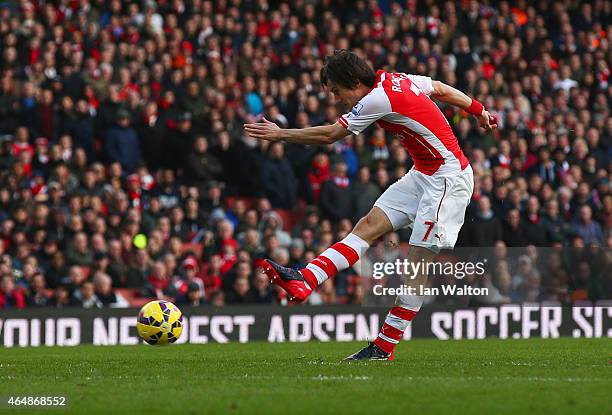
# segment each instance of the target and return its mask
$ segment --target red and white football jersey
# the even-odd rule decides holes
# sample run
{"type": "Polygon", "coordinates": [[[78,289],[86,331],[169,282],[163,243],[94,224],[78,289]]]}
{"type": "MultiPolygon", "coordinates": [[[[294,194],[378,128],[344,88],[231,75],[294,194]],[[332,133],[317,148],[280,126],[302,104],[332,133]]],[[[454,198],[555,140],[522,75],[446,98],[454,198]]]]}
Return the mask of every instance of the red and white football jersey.
{"type": "Polygon", "coordinates": [[[416,170],[428,175],[453,175],[465,169],[469,163],[460,146],[447,120],[439,108],[429,97],[433,90],[432,81],[430,77],[400,73],[388,73],[379,69],[373,89],[355,105],[350,112],[340,117],[339,122],[352,133],[359,134],[374,122],[400,139],[402,144],[411,156],[416,170]]]}

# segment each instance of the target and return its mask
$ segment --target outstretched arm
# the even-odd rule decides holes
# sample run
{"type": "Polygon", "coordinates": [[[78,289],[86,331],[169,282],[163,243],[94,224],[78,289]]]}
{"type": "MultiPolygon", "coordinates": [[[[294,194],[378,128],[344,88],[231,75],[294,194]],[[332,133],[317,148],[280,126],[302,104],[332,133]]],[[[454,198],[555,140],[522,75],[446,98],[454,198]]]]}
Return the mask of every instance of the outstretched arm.
{"type": "Polygon", "coordinates": [[[317,126],[300,129],[282,129],[274,123],[263,118],[262,122],[256,123],[245,124],[244,128],[248,135],[254,138],[272,141],[282,141],[290,143],[307,144],[330,144],[351,134],[344,126],[337,122],[332,125],[317,126]]]}
{"type": "Polygon", "coordinates": [[[459,107],[478,118],[479,125],[484,128],[488,129],[497,128],[497,119],[487,111],[482,104],[468,96],[464,93],[451,86],[439,81],[432,81],[433,90],[430,96],[435,99],[445,103],[459,107]]]}

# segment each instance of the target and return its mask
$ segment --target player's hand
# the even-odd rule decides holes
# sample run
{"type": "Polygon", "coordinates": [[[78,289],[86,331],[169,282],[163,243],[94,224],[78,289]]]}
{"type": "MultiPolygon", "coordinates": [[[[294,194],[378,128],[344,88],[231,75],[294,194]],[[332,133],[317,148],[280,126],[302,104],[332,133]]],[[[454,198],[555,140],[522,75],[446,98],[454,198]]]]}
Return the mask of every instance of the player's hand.
{"type": "Polygon", "coordinates": [[[262,121],[257,123],[249,123],[244,125],[244,130],[249,136],[257,139],[261,139],[271,141],[278,141],[282,138],[281,134],[282,130],[278,125],[270,121],[265,118],[262,118],[262,121]]]}
{"type": "Polygon", "coordinates": [[[492,129],[497,128],[498,124],[497,123],[497,118],[493,115],[489,113],[486,109],[483,109],[483,111],[481,115],[477,117],[478,119],[479,126],[486,129],[492,129]]]}

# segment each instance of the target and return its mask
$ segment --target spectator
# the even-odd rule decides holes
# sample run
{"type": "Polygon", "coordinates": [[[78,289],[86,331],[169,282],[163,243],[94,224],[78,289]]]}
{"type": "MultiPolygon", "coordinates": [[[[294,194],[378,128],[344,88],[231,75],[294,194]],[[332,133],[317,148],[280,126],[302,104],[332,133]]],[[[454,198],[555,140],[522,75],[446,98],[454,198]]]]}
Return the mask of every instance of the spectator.
{"type": "Polygon", "coordinates": [[[205,292],[210,294],[210,299],[212,303],[212,293],[219,291],[222,285],[222,279],[220,270],[222,265],[222,261],[220,255],[216,254],[211,255],[209,262],[204,270],[202,278],[205,288],[205,292]]]}
{"type": "Polygon", "coordinates": [[[262,272],[259,272],[255,274],[253,285],[251,291],[252,302],[259,304],[271,304],[273,301],[273,293],[272,288],[269,283],[268,277],[262,272]]]}
{"type": "Polygon", "coordinates": [[[190,112],[185,112],[178,115],[176,128],[166,134],[163,144],[164,154],[163,161],[163,165],[172,169],[183,168],[187,159],[187,155],[191,153],[194,147],[194,139],[192,127],[192,116],[190,112]]]}
{"type": "Polygon", "coordinates": [[[199,293],[202,298],[205,294],[205,287],[203,281],[197,275],[199,268],[197,261],[194,257],[188,256],[182,263],[182,269],[181,278],[175,282],[175,287],[179,295],[180,302],[189,302],[188,293],[189,286],[195,284],[199,286],[199,293]]]}
{"type": "Polygon", "coordinates": [[[353,222],[355,223],[367,214],[374,204],[376,200],[382,193],[379,187],[371,181],[370,170],[367,166],[364,166],[359,169],[356,180],[352,186],[352,203],[354,207],[352,217],[353,222]]]}
{"type": "Polygon", "coordinates": [[[558,179],[555,169],[555,163],[551,158],[550,151],[547,147],[543,146],[538,150],[538,163],[534,166],[533,171],[544,181],[550,183],[555,183],[558,179]]]}
{"type": "Polygon", "coordinates": [[[158,106],[156,102],[148,102],[145,106],[140,118],[140,123],[136,126],[141,148],[143,160],[152,170],[156,170],[161,167],[164,159],[163,136],[164,138],[165,129],[160,120],[160,115],[158,110],[158,106]]]}
{"type": "Polygon", "coordinates": [[[149,297],[154,297],[159,299],[163,299],[172,292],[169,271],[165,263],[161,261],[156,261],[153,265],[151,272],[147,277],[147,281],[145,285],[145,295],[149,297]]]}
{"type": "Polygon", "coordinates": [[[562,242],[565,240],[567,233],[567,226],[566,222],[560,214],[557,201],[555,199],[547,201],[544,214],[542,216],[542,225],[546,233],[547,239],[552,242],[562,242]]]}
{"type": "MultiPolygon", "coordinates": [[[[64,253],[61,251],[57,251],[52,255],[50,263],[46,269],[45,277],[46,281],[48,287],[53,289],[57,287],[63,277],[68,274],[68,269],[66,265],[64,253]]],[[[54,241],[54,245],[58,242],[54,241]]]]}
{"type": "Polygon", "coordinates": [[[329,159],[326,153],[319,153],[315,155],[311,163],[310,169],[308,173],[308,179],[313,198],[316,203],[320,200],[321,185],[329,178],[329,159]]]}
{"type": "Polygon", "coordinates": [[[244,304],[253,302],[253,293],[250,289],[250,284],[248,278],[244,276],[238,276],[234,281],[231,289],[226,295],[226,304],[244,304]]]}
{"type": "MultiPolygon", "coordinates": [[[[179,204],[180,198],[180,194],[174,171],[170,169],[164,169],[162,173],[162,178],[155,190],[155,195],[159,200],[161,209],[170,209],[179,204]]],[[[161,214],[158,218],[162,218],[161,214]]]]}
{"type": "Polygon", "coordinates": [[[66,259],[69,265],[90,266],[93,264],[93,254],[91,250],[88,245],[88,240],[86,234],[82,232],[78,232],[74,237],[66,252],[66,259]]]}
{"type": "Polygon", "coordinates": [[[489,197],[483,196],[478,200],[477,207],[477,211],[472,221],[466,224],[466,230],[469,246],[480,247],[493,247],[497,241],[502,240],[502,226],[499,220],[494,214],[489,197]]]}
{"type": "Polygon", "coordinates": [[[592,208],[588,205],[582,205],[579,211],[579,217],[574,225],[574,229],[577,235],[581,237],[585,244],[594,244],[599,246],[603,246],[603,233],[600,224],[593,220],[592,215],[592,208]]]}
{"type": "Polygon", "coordinates": [[[179,305],[184,305],[192,307],[197,307],[205,305],[204,296],[203,290],[199,284],[192,282],[187,285],[187,290],[184,296],[179,296],[177,301],[179,305]]]}
{"type": "Polygon", "coordinates": [[[25,308],[26,304],[26,298],[25,294],[21,288],[16,285],[13,277],[9,275],[4,275],[0,281],[0,309],[5,308],[16,308],[20,309],[25,308]]]}
{"type": "Polygon", "coordinates": [[[136,132],[130,125],[130,113],[125,110],[119,110],[117,114],[117,122],[115,126],[109,129],[105,139],[105,145],[107,156],[111,162],[118,162],[127,173],[132,173],[138,166],[142,159],[140,145],[138,136],[136,132]]]}
{"type": "Polygon", "coordinates": [[[74,297],[75,303],[84,308],[102,308],[103,306],[102,302],[98,298],[95,293],[94,287],[93,283],[89,281],[85,281],[80,287],[76,289],[73,295],[74,297]]]}
{"type": "Polygon", "coordinates": [[[210,302],[212,306],[217,307],[221,307],[225,305],[225,296],[223,291],[215,291],[211,296],[210,302]]]}
{"type": "Polygon", "coordinates": [[[55,290],[52,300],[54,307],[59,308],[74,306],[74,303],[72,298],[70,295],[69,289],[65,286],[58,286],[55,290]]]}
{"type": "Polygon", "coordinates": [[[91,115],[90,110],[86,101],[82,99],[76,102],[76,111],[75,118],[68,132],[73,136],[75,147],[84,149],[88,161],[95,160],[96,156],[95,148],[94,127],[94,120],[91,115]]]}
{"type": "Polygon", "coordinates": [[[47,307],[52,305],[51,300],[46,292],[46,281],[44,275],[39,272],[34,275],[31,284],[31,289],[28,297],[27,298],[27,305],[34,307],[47,307]]]}
{"type": "Polygon", "coordinates": [[[283,230],[283,223],[281,218],[275,211],[270,211],[263,215],[261,219],[262,228],[261,232],[264,238],[270,235],[274,235],[277,239],[280,246],[284,247],[288,247],[291,243],[291,236],[287,232],[283,230]]]}
{"type": "Polygon", "coordinates": [[[114,308],[124,308],[130,306],[123,296],[113,290],[112,285],[112,278],[103,272],[97,272],[93,278],[93,286],[95,290],[95,295],[96,297],[102,305],[114,308]]]}
{"type": "Polygon", "coordinates": [[[270,146],[269,152],[269,156],[263,163],[261,171],[261,182],[266,196],[274,207],[289,209],[293,207],[296,195],[298,182],[288,161],[284,157],[284,143],[276,142],[270,146]]]}
{"type": "Polygon", "coordinates": [[[540,212],[540,204],[539,199],[535,196],[530,196],[527,201],[527,204],[525,208],[524,217],[525,231],[530,241],[530,245],[541,246],[545,246],[548,242],[545,230],[542,226],[540,212]]]}
{"type": "Polygon", "coordinates": [[[510,210],[507,215],[503,228],[503,241],[510,247],[523,247],[529,244],[529,239],[524,228],[520,215],[520,211],[516,208],[510,210]]]}
{"type": "Polygon", "coordinates": [[[187,182],[199,188],[201,194],[205,194],[206,186],[211,180],[218,180],[221,176],[222,170],[222,166],[215,156],[208,152],[208,142],[205,136],[198,136],[195,140],[193,150],[188,152],[185,170],[185,178],[187,182]]]}
{"type": "Polygon", "coordinates": [[[335,164],[330,179],[323,183],[321,191],[321,206],[323,216],[335,221],[338,221],[345,218],[351,218],[353,209],[352,204],[352,189],[350,181],[347,175],[347,164],[341,161],[335,164]]]}

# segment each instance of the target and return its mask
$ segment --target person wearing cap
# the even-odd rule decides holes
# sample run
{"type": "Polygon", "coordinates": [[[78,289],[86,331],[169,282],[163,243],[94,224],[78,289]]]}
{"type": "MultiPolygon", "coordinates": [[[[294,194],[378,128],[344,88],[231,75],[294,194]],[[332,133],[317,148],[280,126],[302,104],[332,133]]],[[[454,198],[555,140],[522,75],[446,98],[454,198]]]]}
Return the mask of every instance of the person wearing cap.
{"type": "Polygon", "coordinates": [[[181,265],[181,278],[174,283],[178,294],[177,302],[193,305],[199,305],[201,300],[204,296],[204,284],[201,278],[197,276],[199,269],[197,260],[192,256],[188,256],[183,261],[181,265]],[[191,304],[192,300],[197,300],[197,304],[191,304]]]}
{"type": "Polygon", "coordinates": [[[184,305],[192,307],[198,307],[206,304],[204,297],[204,292],[199,284],[193,282],[186,285],[186,290],[185,294],[179,295],[177,298],[177,304],[182,306],[184,305]]]}
{"type": "Polygon", "coordinates": [[[111,162],[119,162],[124,171],[128,173],[132,173],[142,161],[140,145],[138,136],[136,132],[130,125],[130,113],[126,110],[122,109],[117,112],[117,121],[115,126],[111,127],[106,136],[105,143],[106,154],[111,162]]]}

